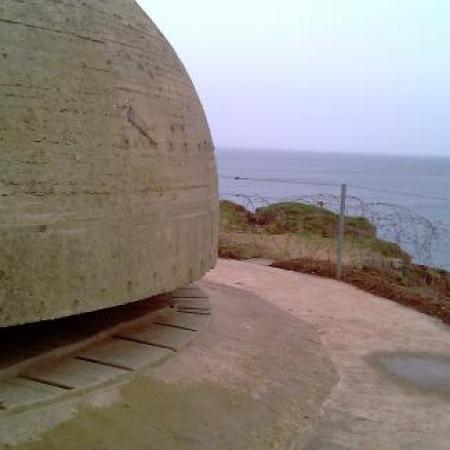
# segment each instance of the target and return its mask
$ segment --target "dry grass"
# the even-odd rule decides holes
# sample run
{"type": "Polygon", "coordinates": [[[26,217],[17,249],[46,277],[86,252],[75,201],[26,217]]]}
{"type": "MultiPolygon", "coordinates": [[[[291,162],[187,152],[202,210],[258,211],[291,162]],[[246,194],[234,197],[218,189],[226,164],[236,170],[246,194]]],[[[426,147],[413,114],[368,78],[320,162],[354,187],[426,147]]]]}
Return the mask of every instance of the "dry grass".
{"type": "MultiPolygon", "coordinates": [[[[273,204],[263,208],[258,208],[254,213],[235,203],[228,201],[221,201],[221,228],[219,248],[219,256],[237,259],[259,258],[278,259],[310,258],[326,261],[334,261],[336,248],[335,231],[337,220],[337,214],[318,206],[287,202],[273,204]]],[[[366,219],[357,217],[347,217],[344,259],[345,264],[359,266],[370,264],[381,267],[391,264],[392,260],[410,261],[409,256],[396,244],[384,241],[376,237],[376,230],[366,219]]]]}
{"type": "MultiPolygon", "coordinates": [[[[228,201],[221,204],[221,227],[219,253],[221,257],[237,259],[263,258],[273,260],[274,267],[328,277],[334,277],[336,272],[335,263],[335,250],[336,244],[333,231],[336,225],[336,214],[315,206],[287,203],[276,204],[258,209],[253,213],[238,205],[228,201]]],[[[450,324],[450,276],[448,272],[417,265],[411,263],[411,258],[397,245],[377,238],[375,229],[363,218],[347,218],[348,229],[345,244],[343,281],[369,292],[392,300],[438,318],[450,324]]]]}

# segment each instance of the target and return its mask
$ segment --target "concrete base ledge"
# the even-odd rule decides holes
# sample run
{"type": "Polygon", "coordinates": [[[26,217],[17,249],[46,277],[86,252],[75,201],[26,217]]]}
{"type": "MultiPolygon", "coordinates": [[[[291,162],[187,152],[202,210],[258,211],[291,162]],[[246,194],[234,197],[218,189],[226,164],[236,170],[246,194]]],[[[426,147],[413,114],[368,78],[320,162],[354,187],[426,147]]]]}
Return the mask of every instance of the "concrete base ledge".
{"type": "Polygon", "coordinates": [[[54,322],[5,330],[3,334],[8,338],[1,342],[7,351],[1,353],[0,366],[0,415],[13,414],[88,392],[126,379],[133,372],[158,365],[187,345],[206,324],[210,315],[209,301],[205,294],[194,284],[164,296],[160,296],[134,304],[54,322]]]}

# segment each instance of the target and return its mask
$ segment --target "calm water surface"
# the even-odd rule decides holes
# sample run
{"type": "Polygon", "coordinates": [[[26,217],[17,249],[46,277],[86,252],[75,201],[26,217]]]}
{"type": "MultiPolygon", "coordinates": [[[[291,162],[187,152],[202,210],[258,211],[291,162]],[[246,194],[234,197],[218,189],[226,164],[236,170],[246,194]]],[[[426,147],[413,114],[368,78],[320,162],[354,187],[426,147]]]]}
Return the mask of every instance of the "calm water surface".
{"type": "MultiPolygon", "coordinates": [[[[378,202],[391,203],[403,206],[450,230],[450,158],[440,157],[393,156],[377,155],[273,151],[241,150],[219,150],[216,151],[219,176],[235,176],[255,178],[294,178],[315,183],[334,184],[347,183],[349,187],[349,194],[357,197],[366,202],[378,202]],[[363,188],[405,192],[411,196],[380,192],[373,192],[362,189],[363,188]],[[421,196],[437,198],[425,198],[421,196]]],[[[220,178],[220,193],[232,193],[255,194],[268,198],[293,198],[322,193],[339,194],[339,187],[315,186],[280,183],[245,181],[237,181],[220,178]]],[[[432,260],[427,262],[450,269],[450,237],[434,243],[432,251],[432,260]]]]}

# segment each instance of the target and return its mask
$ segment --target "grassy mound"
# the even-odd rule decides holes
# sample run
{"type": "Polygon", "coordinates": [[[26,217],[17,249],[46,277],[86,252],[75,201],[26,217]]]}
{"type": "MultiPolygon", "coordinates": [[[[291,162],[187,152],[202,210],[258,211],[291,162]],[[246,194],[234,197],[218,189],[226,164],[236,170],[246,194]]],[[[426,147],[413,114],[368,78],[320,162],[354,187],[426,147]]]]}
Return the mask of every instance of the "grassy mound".
{"type": "MultiPolygon", "coordinates": [[[[333,212],[322,207],[308,204],[293,202],[285,202],[281,203],[276,203],[256,210],[257,221],[270,233],[276,234],[280,234],[288,232],[293,233],[303,233],[319,235],[323,237],[333,237],[336,232],[338,221],[338,215],[333,212]]],[[[346,231],[347,235],[361,239],[364,238],[376,238],[376,229],[367,219],[358,217],[346,217],[346,231]]]]}
{"type": "Polygon", "coordinates": [[[221,230],[226,231],[238,230],[243,231],[251,231],[251,228],[254,223],[254,214],[247,210],[242,206],[233,202],[226,200],[222,200],[220,203],[220,222],[221,230]]]}
{"type": "MultiPolygon", "coordinates": [[[[239,204],[226,200],[220,202],[221,220],[221,234],[234,232],[245,233],[257,233],[261,235],[297,235],[305,241],[323,245],[327,243],[331,247],[335,238],[338,220],[338,215],[332,211],[319,206],[295,202],[281,202],[258,208],[253,212],[249,211],[239,204]]],[[[401,259],[406,262],[410,261],[410,256],[396,244],[377,238],[376,229],[366,218],[346,216],[345,238],[351,248],[355,251],[361,251],[370,252],[383,257],[401,259]]],[[[221,246],[221,256],[240,259],[247,257],[250,253],[248,248],[242,250],[242,245],[231,245],[230,240],[226,240],[226,245],[221,246]]],[[[259,254],[264,252],[260,250],[258,256],[271,258],[273,254],[259,254]]]]}

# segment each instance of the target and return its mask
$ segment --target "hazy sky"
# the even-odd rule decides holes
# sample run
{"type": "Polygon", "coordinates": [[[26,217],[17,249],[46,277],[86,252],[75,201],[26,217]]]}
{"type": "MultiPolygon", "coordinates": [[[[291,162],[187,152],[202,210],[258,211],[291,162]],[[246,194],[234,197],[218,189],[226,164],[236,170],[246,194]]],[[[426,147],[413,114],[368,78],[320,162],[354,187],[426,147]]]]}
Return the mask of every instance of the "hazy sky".
{"type": "Polygon", "coordinates": [[[193,79],[205,107],[217,147],[281,148],[286,149],[354,151],[450,155],[450,0],[234,0],[222,1],[200,0],[138,0],[142,6],[172,43],[193,79]]]}

